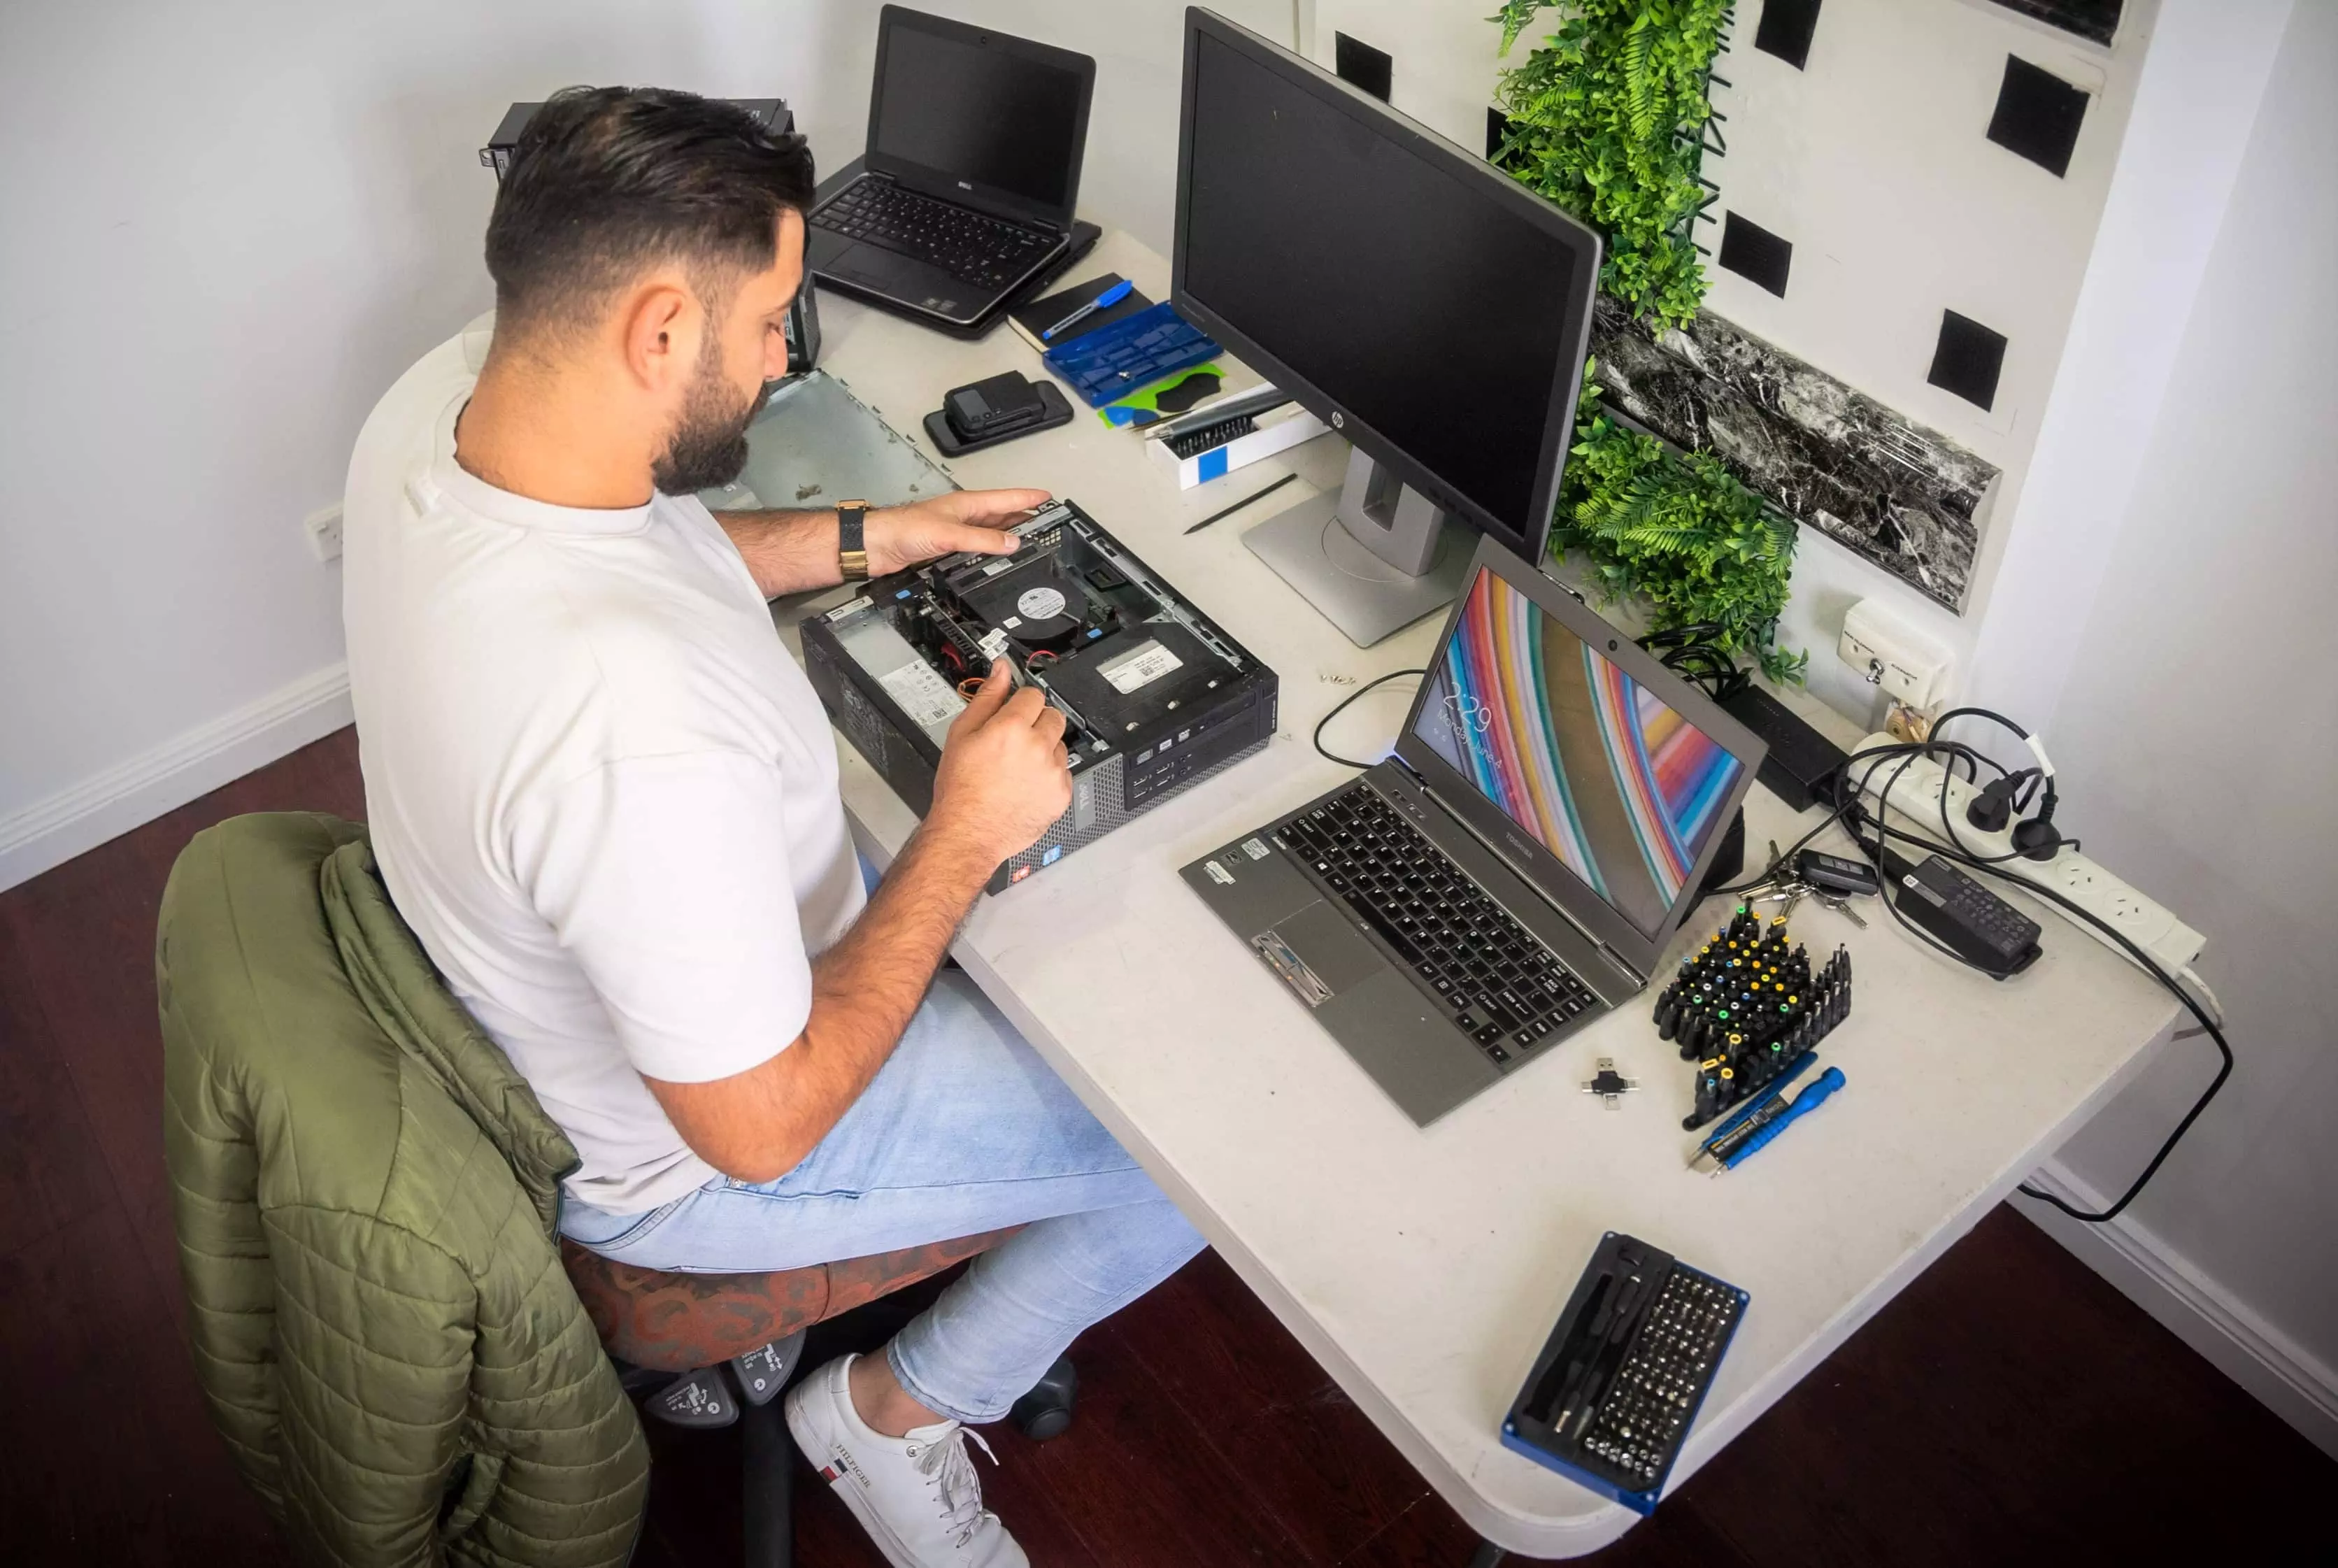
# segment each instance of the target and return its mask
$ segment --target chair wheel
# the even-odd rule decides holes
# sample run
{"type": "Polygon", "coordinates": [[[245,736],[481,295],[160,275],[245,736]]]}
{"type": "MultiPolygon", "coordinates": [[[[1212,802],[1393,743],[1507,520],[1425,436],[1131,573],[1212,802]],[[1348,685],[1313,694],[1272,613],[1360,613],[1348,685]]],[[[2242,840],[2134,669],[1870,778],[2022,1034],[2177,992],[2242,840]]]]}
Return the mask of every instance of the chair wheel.
{"type": "Polygon", "coordinates": [[[1077,1387],[1077,1373],[1068,1358],[1058,1358],[1036,1385],[1010,1408],[1009,1418],[1021,1433],[1036,1442],[1055,1437],[1069,1426],[1077,1387]]]}

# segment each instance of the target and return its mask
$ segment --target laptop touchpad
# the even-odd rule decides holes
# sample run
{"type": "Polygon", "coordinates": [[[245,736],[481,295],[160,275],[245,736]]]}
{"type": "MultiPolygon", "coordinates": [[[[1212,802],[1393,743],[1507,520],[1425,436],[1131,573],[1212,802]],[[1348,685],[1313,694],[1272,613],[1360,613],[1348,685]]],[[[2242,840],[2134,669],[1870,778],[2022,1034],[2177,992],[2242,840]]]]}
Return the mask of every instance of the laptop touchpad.
{"type": "Polygon", "coordinates": [[[1333,905],[1320,901],[1277,923],[1274,932],[1331,995],[1336,995],[1374,974],[1389,970],[1390,963],[1333,905]]]}
{"type": "Polygon", "coordinates": [[[854,244],[828,269],[835,274],[875,287],[905,289],[926,279],[928,270],[920,264],[877,246],[854,244]]]}

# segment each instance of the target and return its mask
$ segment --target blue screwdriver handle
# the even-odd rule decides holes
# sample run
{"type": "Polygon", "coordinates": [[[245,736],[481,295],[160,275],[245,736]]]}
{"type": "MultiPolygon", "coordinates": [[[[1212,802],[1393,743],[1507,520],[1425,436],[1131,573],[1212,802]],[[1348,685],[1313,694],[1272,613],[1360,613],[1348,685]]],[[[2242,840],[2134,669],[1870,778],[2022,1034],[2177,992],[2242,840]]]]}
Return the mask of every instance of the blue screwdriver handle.
{"type": "Polygon", "coordinates": [[[1732,1169],[1763,1147],[1797,1119],[1816,1108],[1846,1083],[1840,1068],[1831,1066],[1812,1083],[1775,1118],[1753,1136],[1728,1162],[1732,1169]]]}

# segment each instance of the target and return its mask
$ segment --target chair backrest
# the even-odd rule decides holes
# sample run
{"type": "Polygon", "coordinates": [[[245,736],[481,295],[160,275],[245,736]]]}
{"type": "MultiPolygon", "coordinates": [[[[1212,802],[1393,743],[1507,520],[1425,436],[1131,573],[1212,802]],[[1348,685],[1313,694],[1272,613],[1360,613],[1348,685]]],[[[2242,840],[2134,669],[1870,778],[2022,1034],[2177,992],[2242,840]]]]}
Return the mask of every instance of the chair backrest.
{"type": "Polygon", "coordinates": [[[240,817],[199,834],[179,858],[163,897],[156,950],[165,1073],[164,1140],[197,1374],[234,1460],[308,1557],[344,1563],[425,1562],[614,1568],[625,1560],[646,1498],[647,1455],[637,1421],[555,1257],[538,1186],[512,1169],[506,1149],[559,1170],[566,1140],[526,1126],[518,1095],[457,1022],[427,1050],[403,1037],[430,1009],[433,975],[392,913],[369,940],[356,910],[379,893],[361,828],[318,814],[240,817]],[[378,1013],[366,993],[377,980],[417,1006],[378,1013]],[[347,943],[365,948],[374,974],[353,975],[347,943]],[[488,1127],[498,1106],[511,1124],[488,1127]]]}

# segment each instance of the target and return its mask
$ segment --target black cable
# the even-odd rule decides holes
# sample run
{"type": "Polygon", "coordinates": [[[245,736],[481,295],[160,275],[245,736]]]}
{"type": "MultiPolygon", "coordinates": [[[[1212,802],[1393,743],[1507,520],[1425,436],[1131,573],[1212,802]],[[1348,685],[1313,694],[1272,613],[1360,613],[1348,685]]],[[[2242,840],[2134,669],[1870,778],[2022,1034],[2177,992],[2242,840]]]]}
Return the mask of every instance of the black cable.
{"type": "MultiPolygon", "coordinates": [[[[1745,881],[1709,890],[1705,897],[1726,897],[1743,893],[1771,883],[1797,852],[1811,843],[1826,828],[1843,818],[1845,813],[1856,805],[1856,795],[1847,800],[1842,798],[1839,771],[1835,808],[1772,860],[1762,872],[1745,881]]],[[[2003,768],[1993,760],[1966,748],[1950,743],[1942,748],[1952,752],[1950,761],[1950,770],[1960,754],[1976,774],[1975,759],[2003,768]]],[[[1870,751],[1862,751],[1846,759],[1843,767],[1864,757],[1886,755],[1887,749],[1879,748],[1870,751]]],[[[1930,749],[1929,743],[1917,743],[1930,749]]]]}
{"type": "MultiPolygon", "coordinates": [[[[2184,1115],[2139,1174],[2117,1200],[2097,1213],[2085,1213],[2053,1194],[2023,1183],[2016,1190],[2084,1223],[2104,1223],[2116,1219],[2143,1190],[2229,1078],[2236,1061],[2221,1027],[2197,999],[2124,934],[2058,891],[2003,867],[2002,862],[2014,857],[1984,857],[1912,833],[1891,828],[1885,817],[1891,784],[1917,757],[1938,750],[1967,750],[1951,743],[1929,741],[1874,748],[1852,755],[1836,779],[1836,818],[1857,802],[1842,799],[1851,762],[1869,760],[1857,789],[1867,790],[1875,770],[1894,756],[1905,757],[1878,798],[1878,808],[1869,819],[1878,837],[1871,848],[1855,823],[1846,823],[1855,842],[1877,870],[1886,907],[1900,923],[1957,961],[1987,975],[1996,973],[1950,951],[1907,921],[1888,891],[1890,882],[1881,860],[1885,839],[1895,838],[1975,869],[2048,900],[2104,935],[2189,1011],[2218,1049],[2221,1063],[2215,1076],[2184,1115]]],[[[2019,726],[1982,709],[1951,710],[1992,718],[2028,739],[2019,726]]],[[[1956,832],[1946,813],[1944,794],[1942,820],[1953,840],[1956,832]]]]}
{"type": "Polygon", "coordinates": [[[1392,671],[1377,677],[1351,692],[1324,716],[1313,730],[1312,744],[1319,754],[1336,763],[1362,769],[1374,766],[1371,762],[1360,761],[1330,752],[1322,744],[1323,730],[1332,720],[1361,698],[1382,684],[1403,676],[1425,676],[1428,671],[1422,668],[1392,671]]]}
{"type": "Polygon", "coordinates": [[[1658,656],[1659,662],[1699,688],[1716,701],[1724,701],[1750,685],[1750,675],[1740,668],[1719,640],[1726,632],[1718,622],[1707,622],[1671,628],[1648,634],[1637,640],[1637,646],[1658,656]]]}

